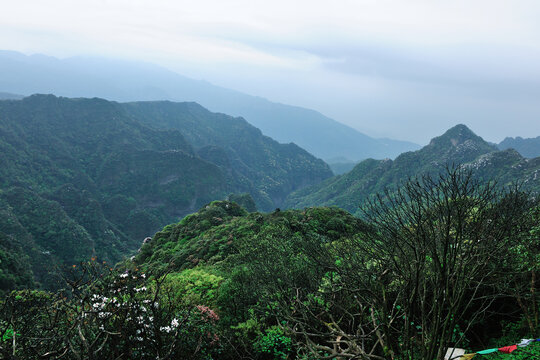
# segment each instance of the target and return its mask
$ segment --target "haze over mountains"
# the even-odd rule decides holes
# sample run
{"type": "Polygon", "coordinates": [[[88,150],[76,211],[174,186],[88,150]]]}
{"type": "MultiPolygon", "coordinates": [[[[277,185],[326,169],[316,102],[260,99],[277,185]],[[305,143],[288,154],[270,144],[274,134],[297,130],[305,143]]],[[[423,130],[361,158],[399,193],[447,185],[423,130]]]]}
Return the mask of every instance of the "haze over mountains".
{"type": "Polygon", "coordinates": [[[0,66],[2,73],[0,80],[0,91],[24,95],[39,93],[47,93],[70,97],[98,97],[122,102],[148,100],[195,101],[210,110],[236,116],[241,116],[268,136],[282,143],[293,142],[318,157],[325,159],[343,157],[350,161],[355,161],[370,158],[393,158],[405,151],[418,149],[419,145],[410,142],[387,139],[374,139],[313,110],[272,102],[265,99],[216,86],[204,81],[194,80],[151,64],[93,58],[74,57],[60,60],[52,57],[41,55],[27,56],[13,51],[0,51],[0,66]]]}
{"type": "Polygon", "coordinates": [[[183,359],[194,360],[344,360],[540,359],[540,77],[540,1],[475,1],[285,1],[22,0],[2,2],[0,20],[0,359],[123,360],[183,359]]]}
{"type": "MultiPolygon", "coordinates": [[[[131,349],[147,346],[146,335],[136,331],[167,313],[169,306],[194,306],[196,316],[212,313],[221,339],[239,337],[238,332],[256,314],[264,314],[269,307],[296,311],[295,306],[315,306],[310,300],[298,301],[298,294],[308,289],[314,294],[329,294],[329,302],[316,300],[318,312],[334,302],[334,294],[323,289],[335,275],[329,270],[343,269],[341,258],[365,266],[387,238],[381,236],[374,224],[359,218],[359,205],[388,188],[391,192],[410,177],[443,173],[447,166],[462,164],[481,182],[498,180],[501,185],[522,182],[522,189],[536,195],[540,189],[540,158],[526,159],[513,149],[500,151],[463,125],[455,126],[418,151],[402,153],[394,160],[365,159],[344,175],[333,176],[328,165],[295,144],[279,144],[243,119],[209,111],[194,102],[151,101],[119,103],[96,98],[67,98],[50,95],[34,95],[20,99],[18,95],[0,94],[13,100],[0,100],[0,281],[0,295],[20,300],[19,312],[26,315],[33,296],[43,297],[42,308],[53,309],[62,301],[71,301],[71,309],[88,308],[83,317],[68,314],[48,328],[71,343],[72,334],[64,335],[75,318],[113,319],[121,311],[107,311],[126,304],[130,296],[141,304],[153,304],[148,319],[129,314],[118,326],[115,320],[105,323],[80,322],[97,335],[113,322],[120,336],[131,326],[134,340],[124,336],[131,349]],[[85,277],[100,269],[113,272],[100,278],[81,296],[87,300],[67,300],[59,278],[81,271],[85,277]],[[153,292],[161,284],[170,301],[161,303],[153,292]],[[371,235],[375,236],[368,246],[348,248],[349,244],[360,244],[371,235]],[[261,307],[265,294],[275,294],[261,307]],[[299,208],[272,211],[276,206],[299,208]],[[275,299],[293,299],[284,305],[275,299]],[[255,204],[267,213],[255,212],[255,204]],[[51,298],[56,290],[63,298],[51,298]],[[360,259],[347,254],[362,254],[360,259]]],[[[249,350],[225,344],[213,357],[204,356],[199,359],[237,359],[239,351],[249,354],[258,351],[265,360],[269,352],[258,350],[260,335],[275,327],[276,320],[267,316],[255,321],[259,334],[245,333],[241,338],[249,350]]],[[[499,240],[506,240],[500,259],[506,259],[508,252],[522,252],[539,226],[516,235],[517,225],[486,248],[490,257],[499,240]]],[[[388,258],[376,267],[365,267],[368,279],[384,277],[386,265],[396,260],[395,248],[389,248],[388,258]]],[[[177,347],[191,359],[200,351],[200,339],[209,338],[205,327],[198,339],[177,347]]],[[[424,209],[432,220],[424,229],[441,228],[436,206],[424,209]]],[[[473,218],[479,207],[471,207],[457,225],[470,221],[473,234],[479,226],[473,218]]],[[[174,340],[159,342],[168,346],[195,334],[181,323],[182,334],[174,334],[174,340]]],[[[178,320],[169,316],[156,327],[165,334],[178,320]]],[[[44,336],[29,327],[17,339],[39,339],[44,336]]],[[[51,353],[55,346],[48,338],[34,343],[51,353]]],[[[469,192],[447,202],[451,206],[470,201],[469,192]]],[[[538,224],[527,206],[522,224],[538,224]]],[[[504,219],[520,219],[513,210],[500,216],[504,219]]],[[[116,355],[112,340],[104,353],[116,355]]],[[[4,311],[3,322],[13,321],[14,316],[4,311]]],[[[141,307],[129,305],[134,314],[141,314],[141,307]]],[[[460,234],[459,243],[476,245],[477,241],[463,242],[460,234]]],[[[404,267],[416,260],[403,258],[404,267]]],[[[13,328],[22,329],[20,316],[13,328]]],[[[487,209],[498,214],[503,206],[487,209]]],[[[535,266],[534,258],[523,266],[535,266]]],[[[484,224],[491,226],[492,218],[486,218],[484,224]]],[[[359,279],[355,266],[352,279],[359,279]]],[[[385,281],[373,288],[384,289],[385,281]]],[[[531,205],[525,196],[516,197],[531,205]]],[[[336,311],[338,319],[344,307],[336,311]]],[[[358,306],[357,297],[350,304],[358,306]]]]}
{"type": "Polygon", "coordinates": [[[503,185],[519,181],[527,191],[540,192],[540,157],[539,139],[507,138],[498,145],[488,143],[464,125],[455,126],[419,150],[416,144],[386,139],[373,139],[312,110],[272,102],[184,77],[154,65],[88,58],[58,59],[41,55],[27,56],[12,52],[0,52],[0,90],[0,173],[0,269],[7,278],[0,281],[0,288],[29,287],[54,287],[55,279],[50,270],[52,264],[71,264],[94,256],[114,263],[136,250],[143,238],[211,202],[229,197],[254,210],[270,211],[276,208],[300,208],[318,206],[337,206],[357,215],[362,202],[385,189],[394,189],[410,177],[439,172],[451,164],[462,164],[473,170],[475,177],[487,181],[496,179],[503,185]],[[50,95],[28,95],[37,92],[78,97],[74,99],[50,95]],[[329,166],[315,156],[327,159],[337,176],[333,176],[329,166]],[[96,96],[118,100],[122,103],[100,99],[96,96]],[[190,102],[174,102],[163,99],[186,100],[190,102]],[[201,105],[220,112],[211,112],[201,105]]]}
{"type": "Polygon", "coordinates": [[[521,180],[527,190],[540,191],[540,158],[526,159],[514,150],[499,151],[463,125],[455,126],[420,150],[401,154],[394,160],[364,160],[344,175],[333,177],[328,165],[294,144],[279,144],[242,119],[211,112],[194,103],[175,103],[166,101],[119,103],[98,99],[72,99],[46,95],[34,95],[21,100],[0,100],[0,203],[2,207],[0,221],[0,255],[6,257],[0,266],[16,280],[6,286],[54,286],[49,269],[52,263],[69,264],[94,256],[113,262],[132,252],[144,237],[152,234],[166,224],[177,221],[187,214],[214,200],[226,198],[231,193],[249,193],[259,208],[267,212],[277,207],[338,206],[354,213],[366,198],[387,188],[393,189],[409,177],[438,172],[449,164],[463,164],[472,169],[476,177],[485,180],[497,179],[503,184],[521,180]]]}
{"type": "Polygon", "coordinates": [[[502,185],[518,182],[522,183],[523,189],[536,192],[540,192],[540,158],[526,159],[515,150],[509,149],[501,151],[494,145],[490,144],[475,134],[464,125],[457,125],[447,131],[442,135],[431,140],[428,145],[417,151],[403,153],[394,160],[376,160],[370,159],[362,161],[349,172],[343,175],[333,177],[317,185],[296,191],[290,195],[286,201],[286,207],[295,208],[300,208],[312,206],[336,206],[358,214],[359,206],[371,196],[382,192],[386,189],[393,190],[409,178],[431,173],[436,174],[442,171],[446,166],[463,165],[473,170],[474,176],[484,181],[496,180],[502,185]]]}
{"type": "Polygon", "coordinates": [[[518,137],[514,138],[510,137],[505,138],[502,142],[498,144],[499,149],[504,150],[510,148],[517,150],[521,155],[527,158],[534,158],[540,156],[540,136],[534,138],[526,138],[518,137]]]}

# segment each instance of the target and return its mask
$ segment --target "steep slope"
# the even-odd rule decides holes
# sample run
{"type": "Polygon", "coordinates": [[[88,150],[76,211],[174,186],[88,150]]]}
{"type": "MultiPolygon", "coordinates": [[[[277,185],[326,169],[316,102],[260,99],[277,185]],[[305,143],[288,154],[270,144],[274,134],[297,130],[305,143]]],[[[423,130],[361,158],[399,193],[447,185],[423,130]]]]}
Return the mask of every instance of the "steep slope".
{"type": "Polygon", "coordinates": [[[294,144],[281,144],[262,134],[260,130],[247,123],[244,119],[217,113],[212,113],[196,103],[150,102],[127,103],[122,105],[132,117],[150,126],[160,129],[178,129],[190,144],[194,146],[199,156],[219,166],[225,171],[231,173],[237,181],[237,187],[251,193],[262,209],[271,210],[280,205],[287,194],[300,188],[317,183],[332,176],[331,171],[323,161],[315,158],[307,152],[294,144]]]}
{"type": "Polygon", "coordinates": [[[151,234],[162,225],[188,213],[215,198],[223,197],[232,190],[227,184],[227,178],[218,167],[196,156],[191,147],[178,131],[161,131],[153,130],[129,118],[118,104],[98,99],[69,99],[50,96],[32,96],[19,101],[0,101],[0,200],[9,211],[9,217],[0,219],[0,231],[5,237],[15,239],[29,256],[30,249],[39,256],[34,267],[35,278],[45,286],[52,286],[44,274],[53,267],[52,263],[71,264],[95,256],[107,261],[116,262],[131,249],[135,249],[143,236],[151,234]],[[21,226],[13,227],[14,222],[21,226]]]}
{"type": "Polygon", "coordinates": [[[540,136],[534,138],[524,138],[518,137],[514,138],[510,137],[505,138],[502,142],[497,145],[500,150],[505,150],[511,148],[516,150],[523,156],[527,158],[534,158],[540,156],[540,136]]]}
{"type": "Polygon", "coordinates": [[[72,97],[101,97],[118,101],[162,100],[185,101],[194,101],[211,110],[243,117],[266,135],[282,143],[293,142],[320,158],[326,159],[341,156],[354,161],[370,158],[393,158],[405,151],[416,150],[419,146],[410,142],[385,139],[374,139],[323,115],[313,110],[271,102],[262,98],[248,95],[185,77],[160,67],[142,63],[116,61],[93,58],[70,58],[62,60],[42,55],[26,56],[17,52],[0,51],[0,67],[3,71],[0,80],[0,90],[19,94],[50,93],[72,97]]]}
{"type": "Polygon", "coordinates": [[[496,147],[486,142],[463,125],[457,125],[449,130],[443,135],[432,140],[430,144],[418,151],[405,153],[399,156],[394,160],[366,160],[358,164],[349,173],[329,179],[320,184],[293,193],[286,199],[286,207],[299,208],[310,206],[334,205],[345,209],[353,213],[357,212],[360,205],[370,196],[387,188],[392,189],[410,177],[427,173],[439,172],[447,166],[463,164],[473,170],[475,176],[487,181],[497,179],[499,183],[504,184],[520,181],[524,183],[524,188],[536,191],[540,190],[540,159],[525,159],[514,150],[498,151],[496,147]]]}
{"type": "MultiPolygon", "coordinates": [[[[278,206],[288,193],[331,176],[331,172],[326,164],[294,145],[281,145],[265,136],[243,120],[209,112],[196,104],[151,103],[126,105],[99,99],[71,99],[45,95],[36,95],[20,100],[0,100],[0,202],[4,213],[0,220],[0,260],[7,250],[21,253],[20,260],[32,258],[32,280],[45,287],[54,287],[53,264],[68,265],[96,256],[101,260],[116,262],[139,247],[142,239],[168,223],[174,222],[212,200],[223,199],[233,193],[250,193],[269,209],[278,206]],[[141,122],[156,117],[155,127],[141,122]],[[172,125],[158,123],[160,119],[170,121],[172,125]],[[187,137],[173,127],[183,129],[187,137]],[[169,115],[157,118],[160,113],[169,115]]],[[[5,283],[12,287],[25,286],[28,273],[6,274],[5,283]]],[[[13,262],[13,272],[22,267],[4,255],[6,263],[13,262]]],[[[3,279],[0,271],[0,292],[3,279]]]]}
{"type": "Polygon", "coordinates": [[[82,226],[80,243],[75,244],[72,252],[63,240],[50,249],[42,243],[43,251],[66,251],[64,262],[72,262],[96,253],[107,260],[118,260],[120,254],[126,254],[126,248],[133,247],[140,241],[134,238],[137,232],[150,233],[164,223],[193,210],[217,196],[224,196],[229,190],[224,174],[214,165],[197,157],[190,146],[178,131],[161,131],[153,130],[129,118],[118,104],[98,99],[68,99],[42,95],[25,98],[21,101],[0,101],[0,158],[3,165],[0,169],[0,188],[5,190],[1,195],[18,214],[19,220],[30,215],[29,211],[38,211],[26,222],[20,221],[27,229],[36,224],[36,231],[30,231],[38,244],[48,238],[59,240],[50,217],[54,214],[63,219],[58,221],[82,226]],[[133,200],[132,205],[116,216],[125,217],[126,223],[111,224],[107,219],[106,199],[114,195],[133,200]],[[35,223],[38,218],[45,222],[40,225],[35,223]]]}

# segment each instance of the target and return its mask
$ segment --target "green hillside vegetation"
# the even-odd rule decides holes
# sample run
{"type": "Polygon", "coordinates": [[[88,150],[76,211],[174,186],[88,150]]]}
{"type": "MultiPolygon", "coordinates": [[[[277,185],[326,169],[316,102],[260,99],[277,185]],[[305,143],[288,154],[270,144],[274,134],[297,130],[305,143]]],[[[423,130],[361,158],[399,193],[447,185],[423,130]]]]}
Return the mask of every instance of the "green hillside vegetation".
{"type": "MultiPolygon", "coordinates": [[[[4,239],[12,239],[26,256],[33,258],[32,271],[38,286],[55,288],[58,278],[47,274],[56,273],[55,264],[61,268],[94,257],[109,263],[115,263],[138,248],[143,239],[169,223],[174,222],[213,200],[226,198],[230,194],[248,193],[252,195],[258,207],[266,210],[278,207],[289,192],[317,182],[333,175],[326,164],[294,145],[281,145],[266,137],[243,120],[209,112],[195,104],[152,103],[124,105],[99,99],[69,99],[46,95],[36,95],[20,100],[0,100],[0,201],[7,216],[0,218],[0,233],[4,239]],[[150,126],[141,121],[149,122],[155,112],[156,125],[150,126]],[[179,123],[175,119],[190,119],[191,123],[179,123]],[[235,130],[224,132],[229,125],[235,130]],[[206,141],[196,140],[196,134],[206,141]]],[[[27,274],[14,265],[12,276],[26,278],[27,274]]],[[[4,291],[20,285],[14,285],[3,287],[4,291]]]]}
{"type": "Polygon", "coordinates": [[[394,190],[410,177],[426,174],[437,174],[447,166],[462,164],[469,168],[473,169],[473,173],[476,178],[486,181],[497,179],[500,185],[507,185],[518,182],[527,190],[540,192],[540,158],[534,159],[526,159],[514,150],[499,151],[496,147],[488,143],[474,133],[464,125],[457,125],[441,136],[433,139],[428,145],[417,151],[403,153],[394,160],[377,160],[369,159],[359,163],[348,173],[328,179],[318,184],[292,193],[285,201],[285,207],[292,208],[301,208],[311,206],[337,206],[359,215],[359,206],[376,193],[383,193],[385,189],[394,190]]]}
{"type": "Polygon", "coordinates": [[[158,129],[178,129],[195,150],[200,157],[219,166],[226,172],[232,173],[238,187],[252,194],[261,209],[268,211],[280,206],[285,195],[301,187],[319,182],[332,175],[324,161],[314,159],[312,155],[293,144],[280,144],[265,135],[242,118],[235,118],[222,114],[212,113],[195,103],[151,102],[138,102],[123,105],[127,112],[136,119],[158,129]]]}
{"type": "MultiPolygon", "coordinates": [[[[442,360],[447,347],[460,347],[470,351],[515,344],[521,339],[539,336],[540,302],[537,291],[540,254],[539,158],[526,159],[513,149],[501,151],[459,124],[418,151],[405,153],[394,160],[364,160],[347,173],[333,178],[327,165],[293,144],[278,144],[242,119],[212,113],[193,103],[148,102],[122,104],[99,99],[66,99],[44,94],[21,99],[0,101],[0,351],[0,358],[11,359],[283,359],[442,360]],[[279,210],[288,206],[302,209],[279,210]]],[[[540,342],[511,354],[518,359],[540,356],[540,342]]]]}
{"type": "MultiPolygon", "coordinates": [[[[73,270],[65,293],[17,291],[5,298],[0,307],[0,354],[32,359],[46,353],[67,358],[206,359],[416,359],[433,360],[442,358],[447,347],[456,346],[472,350],[510,345],[539,331],[535,273],[538,269],[540,207],[528,194],[499,188],[473,179],[468,169],[449,169],[439,176],[416,178],[386,199],[368,204],[362,220],[340,209],[324,207],[266,213],[250,212],[230,201],[215,201],[155,234],[131,260],[125,260],[115,272],[94,261],[85,262],[73,270]],[[27,322],[41,313],[43,321],[27,322]]],[[[514,353],[514,358],[540,354],[540,345],[531,345],[514,353]]]]}

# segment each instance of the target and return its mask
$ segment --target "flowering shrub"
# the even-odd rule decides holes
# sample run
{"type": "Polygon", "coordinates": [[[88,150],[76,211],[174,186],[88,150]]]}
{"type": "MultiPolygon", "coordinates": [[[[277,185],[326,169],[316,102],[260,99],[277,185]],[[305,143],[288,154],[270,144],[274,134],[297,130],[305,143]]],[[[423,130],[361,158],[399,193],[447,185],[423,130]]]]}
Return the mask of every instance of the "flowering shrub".
{"type": "Polygon", "coordinates": [[[54,294],[36,291],[15,291],[2,302],[0,310],[0,357],[29,359],[46,357],[72,359],[102,359],[106,358],[123,359],[210,359],[221,350],[216,327],[219,317],[213,310],[206,306],[189,307],[173,301],[170,290],[162,287],[164,276],[149,280],[145,274],[132,270],[119,274],[92,262],[84,264],[73,273],[73,278],[66,280],[70,290],[54,294]]]}

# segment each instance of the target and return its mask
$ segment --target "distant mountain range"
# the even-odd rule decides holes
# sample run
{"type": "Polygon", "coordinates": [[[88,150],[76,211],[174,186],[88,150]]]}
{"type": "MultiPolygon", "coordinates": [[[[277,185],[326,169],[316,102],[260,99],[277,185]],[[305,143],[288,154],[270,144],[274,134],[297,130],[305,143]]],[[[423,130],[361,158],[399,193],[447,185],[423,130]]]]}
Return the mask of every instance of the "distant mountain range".
{"type": "Polygon", "coordinates": [[[432,139],[428,145],[417,151],[403,153],[394,160],[375,160],[371,159],[360,162],[348,173],[330,178],[319,184],[299,190],[290,194],[286,201],[286,208],[300,208],[312,206],[337,206],[356,214],[361,204],[375,193],[380,193],[387,189],[394,189],[410,177],[416,176],[426,173],[437,173],[443,170],[447,165],[463,165],[472,169],[475,177],[487,181],[496,180],[503,185],[518,181],[522,183],[523,188],[538,192],[540,188],[540,158],[526,159],[513,149],[499,151],[497,147],[483,140],[464,125],[457,125],[441,136],[432,139]]]}
{"type": "MultiPolygon", "coordinates": [[[[101,260],[116,262],[137,248],[145,236],[150,236],[165,225],[174,222],[214,200],[226,198],[231,193],[250,193],[260,209],[269,210],[279,207],[290,192],[321,181],[333,175],[328,165],[294,144],[279,144],[242,119],[213,113],[193,103],[154,102],[121,104],[100,99],[72,99],[46,95],[34,95],[20,100],[0,100],[0,231],[0,291],[3,286],[2,274],[24,269],[15,279],[33,280],[49,288],[53,282],[49,271],[54,263],[69,265],[96,256],[101,260]]],[[[17,284],[7,284],[5,288],[15,288],[17,284]]]]}
{"type": "Polygon", "coordinates": [[[0,51],[0,90],[16,94],[28,95],[36,93],[48,93],[71,97],[99,97],[122,102],[148,100],[194,101],[211,110],[245,118],[250,123],[260,129],[266,135],[282,143],[293,142],[319,158],[327,159],[337,157],[344,157],[350,161],[356,161],[368,158],[382,159],[395,157],[402,152],[419,149],[419,145],[410,142],[387,139],[374,139],[313,110],[271,102],[265,99],[216,86],[204,81],[193,80],[168,70],[151,64],[90,58],[75,57],[61,60],[43,55],[26,56],[20,53],[8,51],[0,51]]]}
{"type": "Polygon", "coordinates": [[[18,100],[24,98],[24,96],[20,95],[13,94],[4,92],[0,92],[0,100],[18,100]]]}
{"type": "Polygon", "coordinates": [[[498,144],[498,148],[502,150],[512,148],[516,150],[523,156],[527,158],[534,158],[540,156],[540,136],[534,138],[526,138],[518,137],[514,138],[510,137],[505,138],[502,142],[498,144]]]}

